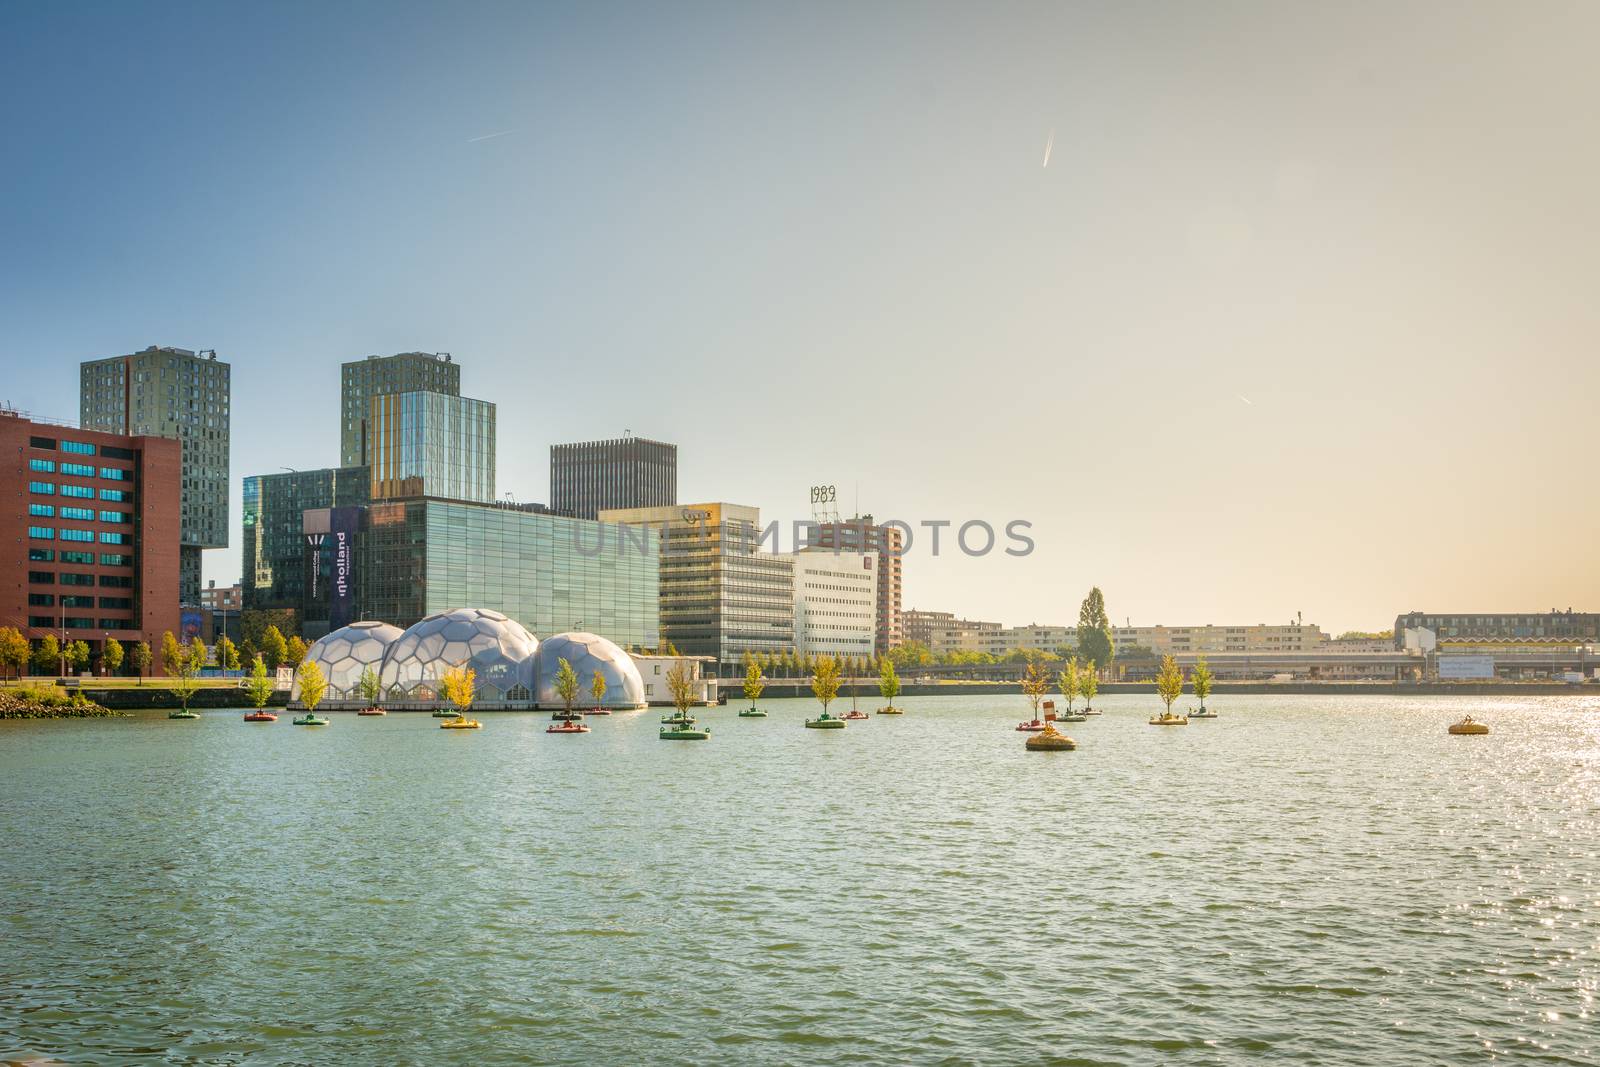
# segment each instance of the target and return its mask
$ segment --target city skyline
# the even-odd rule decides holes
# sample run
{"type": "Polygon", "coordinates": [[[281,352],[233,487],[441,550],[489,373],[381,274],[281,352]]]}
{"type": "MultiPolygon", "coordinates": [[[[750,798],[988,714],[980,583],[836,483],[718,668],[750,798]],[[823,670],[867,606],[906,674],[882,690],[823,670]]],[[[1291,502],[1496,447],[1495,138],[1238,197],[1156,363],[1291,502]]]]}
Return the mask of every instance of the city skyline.
{"type": "MultiPolygon", "coordinates": [[[[1583,44],[1600,25],[1594,9],[1552,7],[1535,26],[1500,8],[1416,6],[1380,14],[1301,7],[1196,10],[1019,8],[1005,21],[949,8],[808,13],[637,9],[630,20],[516,10],[452,21],[419,8],[304,10],[289,20],[201,9],[101,7],[92,23],[46,9],[8,9],[4,108],[29,168],[9,175],[4,219],[14,247],[0,292],[15,407],[65,419],[77,412],[78,363],[158,345],[215,350],[234,375],[229,516],[247,475],[337,466],[339,364],[375,353],[452,351],[465,392],[501,406],[498,484],[521,500],[548,500],[548,446],[634,434],[679,445],[679,499],[745,502],[783,523],[808,517],[807,487],[835,483],[844,516],[1031,524],[1032,556],[907,556],[904,604],[975,618],[1070,625],[1089,585],[1104,588],[1113,620],[1150,624],[1317,621],[1328,631],[1385,628],[1400,611],[1484,604],[1503,611],[1595,606],[1600,588],[1584,537],[1600,511],[1581,466],[1556,463],[1570,427],[1582,433],[1599,380],[1586,293],[1545,280],[1595,274],[1586,232],[1598,159],[1584,143],[1583,44]],[[156,85],[136,73],[165,65],[185,74],[156,85]]],[[[204,553],[204,577],[229,585],[240,576],[240,523],[229,519],[229,548],[204,553]]]]}

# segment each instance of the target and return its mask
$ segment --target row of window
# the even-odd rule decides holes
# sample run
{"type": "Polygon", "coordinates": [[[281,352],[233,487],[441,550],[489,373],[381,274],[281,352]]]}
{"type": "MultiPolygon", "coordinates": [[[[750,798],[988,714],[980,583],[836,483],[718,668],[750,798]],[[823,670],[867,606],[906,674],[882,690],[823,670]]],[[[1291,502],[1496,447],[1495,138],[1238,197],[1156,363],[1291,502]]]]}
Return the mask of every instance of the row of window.
{"type": "MultiPolygon", "coordinates": [[[[91,630],[96,628],[94,618],[67,616],[62,620],[52,616],[28,616],[28,627],[39,629],[54,629],[60,626],[70,630],[91,630]]],[[[99,628],[105,630],[125,630],[133,628],[129,619],[99,618],[99,628]]]]}
{"type": "MultiPolygon", "coordinates": [[[[55,540],[59,536],[60,540],[78,542],[92,542],[96,540],[95,531],[63,528],[58,531],[53,527],[29,526],[28,531],[29,538],[41,540],[55,540]]],[[[133,543],[131,535],[119,533],[101,532],[98,537],[99,543],[121,545],[133,543]]]]}
{"type": "MultiPolygon", "coordinates": [[[[96,608],[96,598],[92,596],[84,596],[62,595],[59,599],[61,608],[96,608]]],[[[106,610],[131,610],[132,602],[130,598],[112,597],[99,597],[98,608],[106,610]]],[[[56,606],[56,595],[47,593],[29,593],[27,603],[31,606],[56,606]]]]}
{"type": "MultiPolygon", "coordinates": [[[[94,553],[69,550],[64,550],[59,553],[61,563],[91,565],[97,561],[94,553]]],[[[100,565],[131,567],[134,563],[134,556],[127,554],[100,554],[99,559],[100,565]]],[[[28,558],[30,562],[55,562],[57,558],[56,550],[36,547],[29,547],[28,558]]]]}
{"type": "MultiPolygon", "coordinates": [[[[87,521],[94,521],[98,515],[94,509],[71,506],[62,506],[59,510],[59,517],[70,520],[87,521]]],[[[99,521],[108,523],[125,524],[131,522],[129,513],[110,511],[99,511],[98,516],[99,521]]],[[[57,510],[54,505],[32,503],[29,507],[29,514],[38,517],[56,517],[57,510]]]]}
{"type": "MultiPolygon", "coordinates": [[[[58,575],[50,571],[28,571],[28,583],[43,585],[55,584],[59,579],[59,585],[95,587],[97,576],[89,573],[62,572],[58,575]]],[[[133,588],[133,580],[130,576],[118,575],[98,575],[98,583],[101,587],[116,588],[133,588]]]]}
{"type": "MultiPolygon", "coordinates": [[[[63,462],[59,466],[59,473],[68,476],[88,478],[95,477],[97,468],[93,466],[63,462]]],[[[131,473],[121,468],[112,468],[100,467],[97,472],[102,479],[114,481],[131,481],[131,473]]],[[[40,473],[57,473],[56,465],[51,461],[34,459],[30,461],[30,470],[40,473]]],[[[51,483],[35,481],[30,483],[30,491],[50,495],[55,491],[51,483]]]]}

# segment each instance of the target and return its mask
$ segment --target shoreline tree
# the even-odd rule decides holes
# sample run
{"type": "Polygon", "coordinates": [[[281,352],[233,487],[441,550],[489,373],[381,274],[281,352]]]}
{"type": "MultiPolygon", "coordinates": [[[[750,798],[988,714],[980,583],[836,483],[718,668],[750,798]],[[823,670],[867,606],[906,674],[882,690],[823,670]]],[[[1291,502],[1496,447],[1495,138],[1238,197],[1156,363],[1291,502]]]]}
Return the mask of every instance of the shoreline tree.
{"type": "Polygon", "coordinates": [[[0,666],[11,673],[19,680],[29,664],[32,650],[27,640],[17,628],[8,626],[0,629],[0,666]]]}
{"type": "Polygon", "coordinates": [[[87,643],[82,640],[75,640],[68,643],[64,650],[64,658],[68,667],[75,673],[80,673],[86,669],[91,659],[91,651],[87,643]]]}
{"type": "Polygon", "coordinates": [[[131,654],[131,660],[138,677],[138,683],[141,687],[153,660],[152,651],[148,642],[141,640],[135,644],[131,654]]]}
{"type": "Polygon", "coordinates": [[[276,625],[269,625],[263,633],[260,648],[268,668],[275,671],[278,667],[284,665],[288,654],[288,648],[287,643],[282,633],[276,625]]]}
{"type": "Polygon", "coordinates": [[[60,643],[54,634],[46,634],[34,649],[32,655],[32,664],[37,674],[44,675],[59,671],[61,666],[62,652],[60,643]]]}
{"type": "Polygon", "coordinates": [[[1092,588],[1080,607],[1077,636],[1079,651],[1087,661],[1101,669],[1110,670],[1114,659],[1115,648],[1102,591],[1097,586],[1092,588]]]}
{"type": "Polygon", "coordinates": [[[119,673],[125,658],[125,651],[120,642],[113,638],[107,638],[102,650],[101,657],[102,667],[108,675],[115,675],[119,673]]]}

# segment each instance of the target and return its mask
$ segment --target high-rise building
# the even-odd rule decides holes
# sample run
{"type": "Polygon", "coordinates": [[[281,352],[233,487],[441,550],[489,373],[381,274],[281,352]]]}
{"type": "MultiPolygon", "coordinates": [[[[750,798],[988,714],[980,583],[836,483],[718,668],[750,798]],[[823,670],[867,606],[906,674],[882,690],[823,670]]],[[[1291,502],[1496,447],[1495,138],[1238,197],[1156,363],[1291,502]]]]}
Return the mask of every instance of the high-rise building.
{"type": "Polygon", "coordinates": [[[794,648],[801,655],[823,654],[868,659],[873,657],[877,632],[878,586],[880,558],[877,553],[834,551],[830,549],[811,549],[794,553],[794,648]]]}
{"type": "Polygon", "coordinates": [[[371,472],[371,496],[375,499],[425,496],[466,501],[493,502],[495,498],[496,411],[494,403],[435,392],[415,391],[377,395],[370,398],[366,450],[371,472]]]}
{"type": "Polygon", "coordinates": [[[365,505],[370,498],[370,472],[365,466],[287,472],[246,477],[243,482],[241,588],[244,610],[281,609],[302,610],[308,586],[302,515],[306,510],[365,505]]]}
{"type": "Polygon", "coordinates": [[[345,467],[367,466],[370,462],[368,423],[371,397],[393,393],[422,391],[454,395],[460,394],[460,366],[455,364],[448,353],[409,352],[388,356],[370,356],[365,359],[344,363],[341,368],[341,465],[345,467]]]}
{"type": "Polygon", "coordinates": [[[871,514],[841,522],[826,522],[815,524],[812,542],[814,546],[852,552],[872,552],[879,556],[876,652],[881,654],[902,644],[905,639],[902,623],[902,557],[904,550],[903,531],[895,526],[875,525],[871,514]]]}
{"type": "Polygon", "coordinates": [[[416,497],[374,502],[367,507],[308,510],[303,517],[303,569],[318,576],[306,595],[306,632],[314,636],[343,621],[374,618],[404,628],[435,612],[467,606],[497,610],[541,636],[572,630],[595,632],[621,645],[653,647],[658,643],[660,546],[654,530],[624,531],[598,522],[553,515],[537,505],[490,504],[416,497]],[[343,534],[352,535],[353,550],[341,564],[329,544],[343,534]]]}
{"type": "Polygon", "coordinates": [[[231,368],[213,352],[152,346],[133,354],[83,362],[80,367],[80,421],[84,428],[116,434],[173,438],[181,443],[183,469],[179,507],[181,538],[179,595],[184,605],[198,606],[201,581],[201,550],[228,545],[231,368]]]}
{"type": "Polygon", "coordinates": [[[181,447],[178,441],[155,435],[128,436],[34,421],[12,412],[0,412],[0,498],[12,503],[0,509],[0,571],[13,579],[0,584],[0,624],[14,626],[34,642],[52,633],[61,642],[83,640],[97,654],[108,638],[124,643],[145,641],[157,648],[164,632],[181,633],[179,594],[181,447]]]}
{"type": "Polygon", "coordinates": [[[581,518],[594,518],[603,510],[669,506],[676,503],[677,445],[628,436],[620,439],[553,445],[550,451],[550,477],[551,511],[581,518]]]}
{"type": "Polygon", "coordinates": [[[598,515],[601,521],[651,529],[661,537],[660,586],[660,637],[683,654],[709,656],[728,668],[738,664],[746,652],[784,653],[794,647],[794,557],[759,552],[759,508],[723,503],[704,503],[679,506],[605,510],[598,515]]]}

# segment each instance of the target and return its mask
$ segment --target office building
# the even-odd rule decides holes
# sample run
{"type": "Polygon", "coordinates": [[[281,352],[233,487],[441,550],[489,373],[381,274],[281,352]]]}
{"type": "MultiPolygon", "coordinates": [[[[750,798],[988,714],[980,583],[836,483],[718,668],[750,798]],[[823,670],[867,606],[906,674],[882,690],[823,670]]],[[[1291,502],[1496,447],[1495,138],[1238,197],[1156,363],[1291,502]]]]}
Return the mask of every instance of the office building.
{"type": "Polygon", "coordinates": [[[395,393],[430,392],[454,396],[460,394],[460,366],[454,363],[449,353],[410,352],[387,356],[373,356],[343,364],[341,368],[341,467],[366,466],[370,464],[368,423],[371,397],[395,393]]]}
{"type": "Polygon", "coordinates": [[[878,631],[878,585],[880,578],[880,556],[874,552],[836,552],[831,549],[812,549],[793,553],[794,617],[794,648],[801,656],[822,654],[868,659],[873,657],[878,631]]]}
{"type": "Polygon", "coordinates": [[[554,445],[550,449],[550,477],[551,511],[593,520],[603,510],[669,506],[676,503],[677,445],[628,436],[621,439],[554,445]]]}
{"type": "Polygon", "coordinates": [[[1553,610],[1543,613],[1439,614],[1424,612],[1411,612],[1396,617],[1392,641],[1397,648],[1405,647],[1405,633],[1408,629],[1432,631],[1440,644],[1454,642],[1495,643],[1525,645],[1548,642],[1554,644],[1593,643],[1600,639],[1600,613],[1573,612],[1570,608],[1564,611],[1553,610]]]}
{"type": "Polygon", "coordinates": [[[794,647],[794,557],[760,552],[757,547],[760,531],[758,508],[717,502],[681,506],[606,510],[599,512],[601,521],[627,524],[630,529],[653,531],[660,539],[660,637],[682,654],[712,657],[725,668],[737,667],[746,652],[784,653],[794,647]]]}
{"type": "Polygon", "coordinates": [[[181,536],[180,597],[184,605],[198,606],[201,582],[201,550],[228,546],[230,434],[230,365],[217,359],[215,352],[152,346],[133,354],[83,362],[80,367],[80,419],[82,427],[107,433],[171,438],[181,442],[183,467],[179,506],[181,536]]]}
{"type": "Polygon", "coordinates": [[[218,587],[213,579],[206,588],[201,591],[200,606],[206,610],[239,612],[242,608],[242,587],[237,584],[225,587],[218,587]]]}
{"type": "Polygon", "coordinates": [[[1112,627],[1112,634],[1117,654],[1137,649],[1148,649],[1157,655],[1175,655],[1221,653],[1287,653],[1314,652],[1322,650],[1327,638],[1317,625],[1296,622],[1281,625],[1259,624],[1228,626],[1174,626],[1112,627]]]}
{"type": "Polygon", "coordinates": [[[872,552],[879,556],[875,648],[879,655],[898,646],[905,640],[902,616],[902,576],[903,532],[899,527],[875,525],[872,515],[856,516],[847,522],[826,522],[815,525],[813,544],[819,547],[855,552],[872,552]]]}
{"type": "Polygon", "coordinates": [[[660,542],[653,530],[625,531],[597,522],[553,515],[539,505],[505,505],[416,497],[374,502],[367,506],[310,509],[302,517],[303,570],[308,576],[305,592],[306,633],[317,637],[350,621],[377,618],[403,629],[435,613],[468,606],[500,612],[537,635],[587,630],[624,646],[654,647],[658,643],[660,542]]]}
{"type": "Polygon", "coordinates": [[[246,477],[243,482],[242,517],[241,601],[245,610],[283,609],[302,610],[309,583],[302,517],[307,510],[361,506],[370,500],[370,472],[365,466],[296,471],[246,477]]]}
{"type": "Polygon", "coordinates": [[[370,397],[366,447],[371,473],[371,495],[373,500],[424,496],[465,501],[494,502],[495,496],[496,409],[493,403],[443,393],[415,391],[377,395],[370,397]]]}
{"type": "Polygon", "coordinates": [[[16,626],[31,642],[53,633],[61,642],[84,640],[96,655],[109,637],[126,644],[145,640],[157,648],[164,632],[179,633],[180,509],[183,452],[179,441],[152,435],[128,436],[35,421],[10,411],[0,413],[0,496],[10,503],[0,511],[0,570],[10,578],[0,585],[0,625],[16,626]]]}

